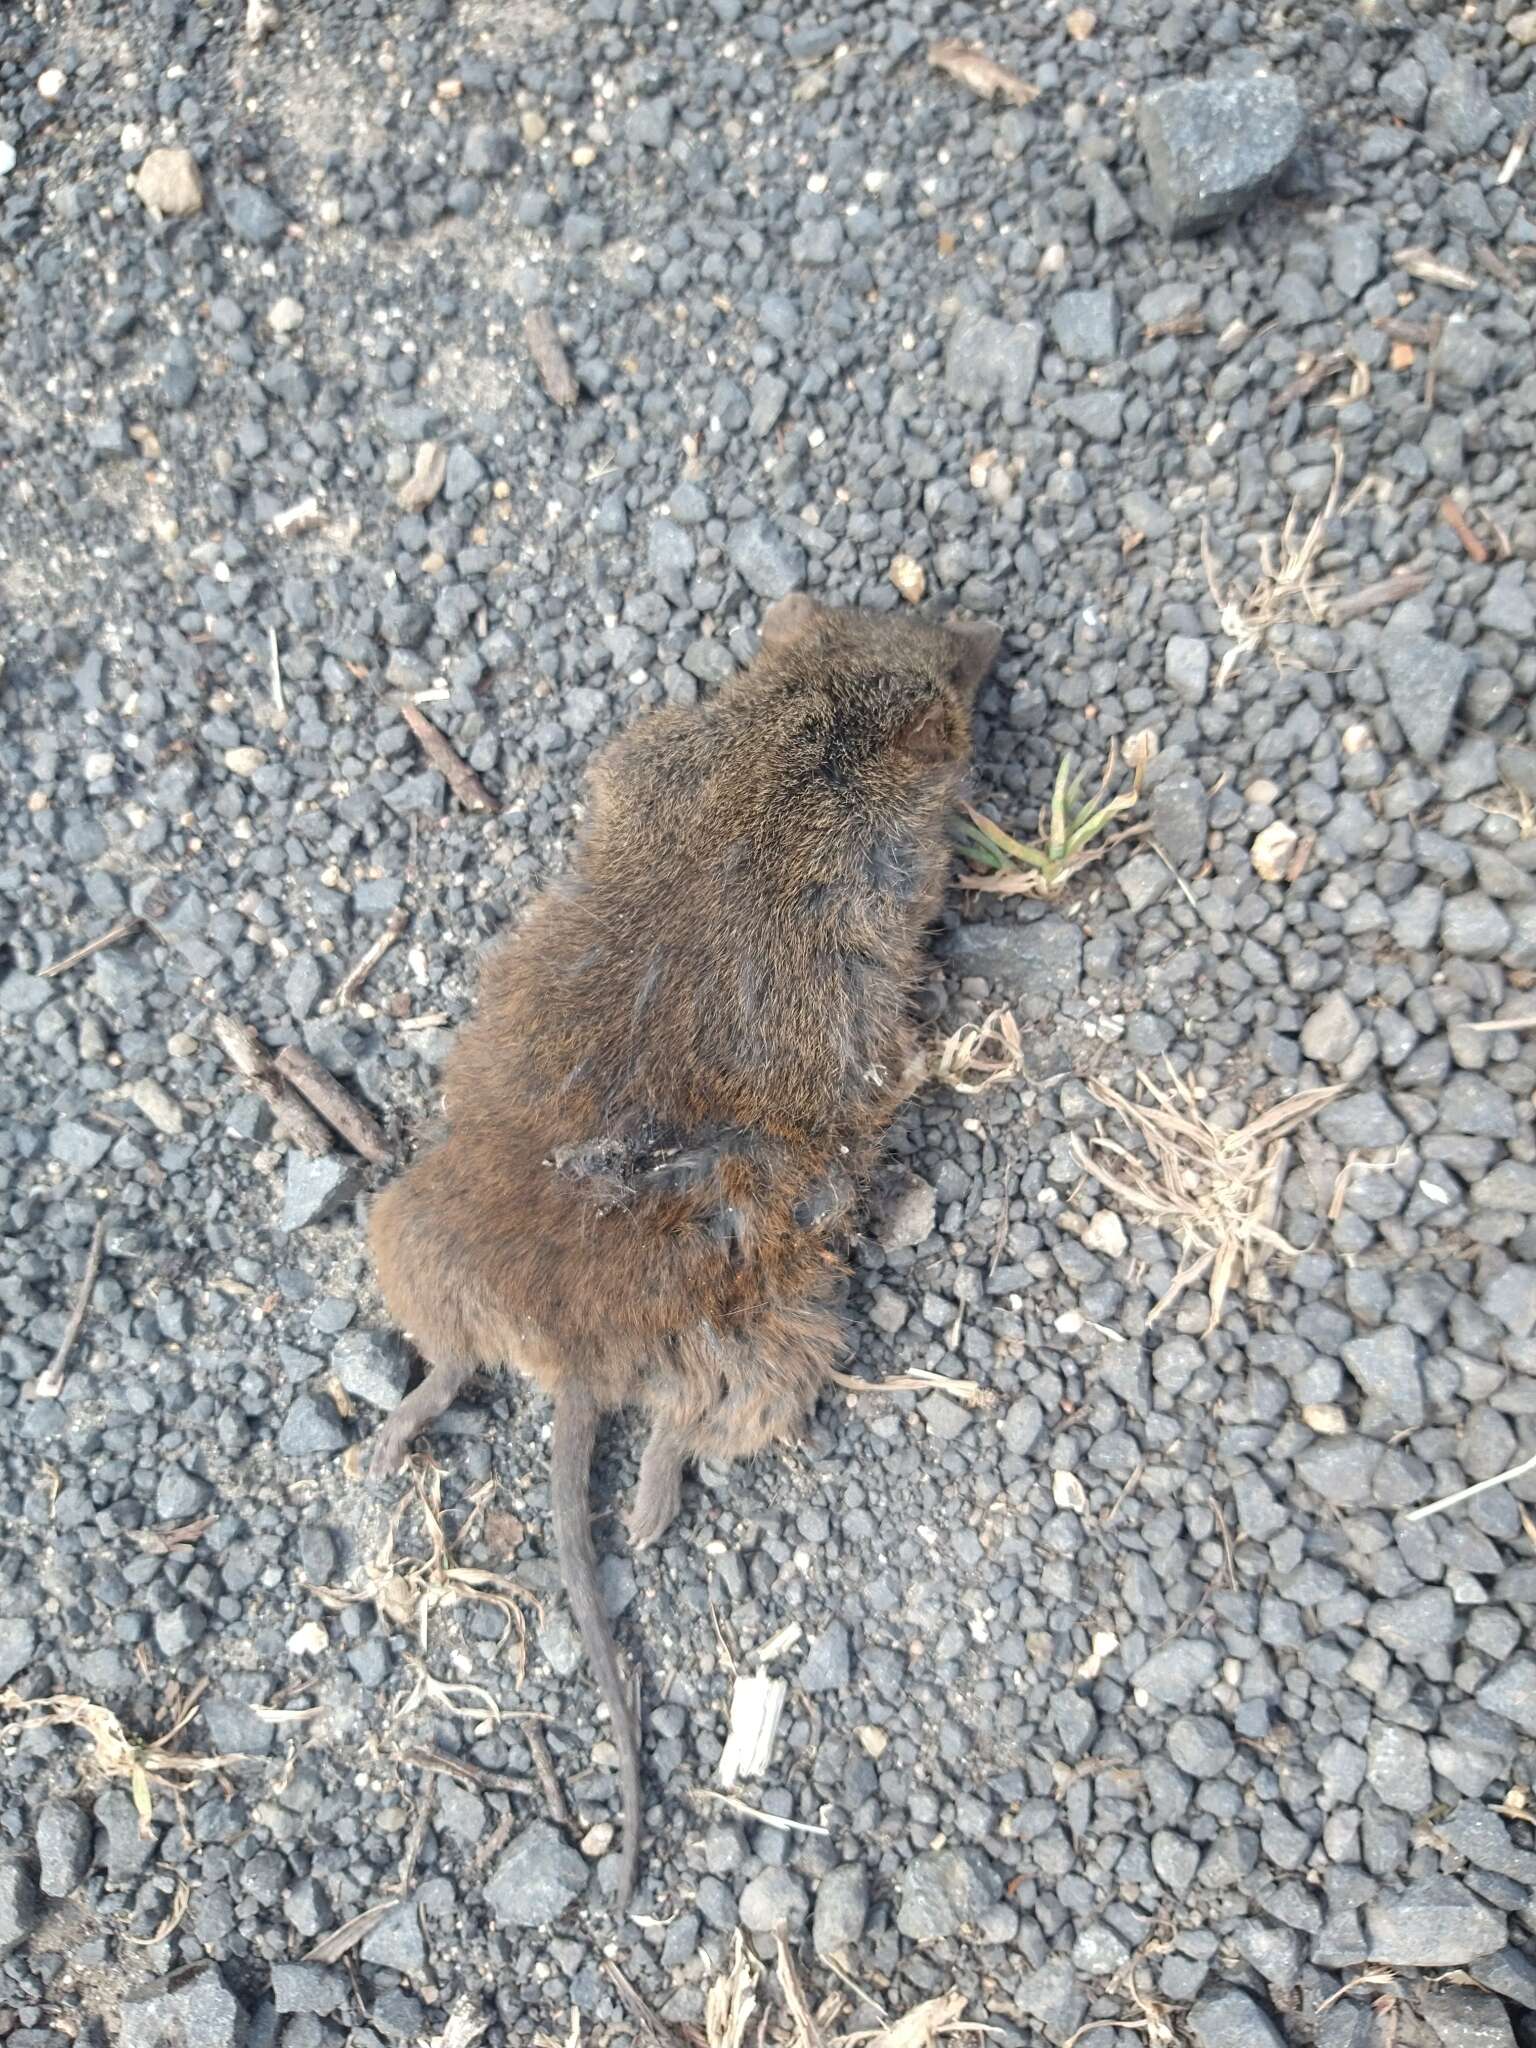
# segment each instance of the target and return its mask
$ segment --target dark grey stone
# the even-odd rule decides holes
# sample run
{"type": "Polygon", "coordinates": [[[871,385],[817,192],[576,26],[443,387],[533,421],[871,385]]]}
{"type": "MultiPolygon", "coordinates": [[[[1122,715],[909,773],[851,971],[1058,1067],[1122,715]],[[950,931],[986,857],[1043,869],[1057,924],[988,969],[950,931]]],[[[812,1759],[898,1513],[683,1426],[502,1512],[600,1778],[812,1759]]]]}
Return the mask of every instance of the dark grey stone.
{"type": "Polygon", "coordinates": [[[1248,1991],[1236,1985],[1225,1985],[1204,1992],[1188,2013],[1188,2025],[1198,2048],[1285,2048],[1285,2038],[1271,2013],[1248,1991]]]}
{"type": "Polygon", "coordinates": [[[289,1153],[279,1229],[288,1234],[326,1219],[356,1195],[361,1183],[356,1164],[335,1154],[315,1159],[296,1151],[289,1153]]]}
{"type": "Polygon", "coordinates": [[[311,2015],[323,2017],[341,2012],[349,2003],[348,1979],[341,1969],[323,1964],[303,1962],[281,1962],[272,1964],[271,1993],[276,2011],[281,2015],[311,2015]]]}
{"type": "Polygon", "coordinates": [[[779,1930],[792,1938],[800,1933],[809,1917],[810,1901],[804,1882],[796,1873],[780,1865],[763,1870],[745,1886],[737,1903],[741,1925],[751,1934],[769,1935],[779,1930]]]}
{"type": "Polygon", "coordinates": [[[1215,228],[1243,211],[1271,187],[1297,150],[1305,129],[1305,116],[1294,84],[1286,79],[1261,75],[1176,82],[1147,94],[1139,104],[1138,133],[1147,161],[1156,209],[1167,232],[1177,237],[1215,228]]]}
{"type": "Polygon", "coordinates": [[[519,1834],[497,1864],[485,1887],[484,1898],[498,1921],[507,1926],[545,1927],[554,1923],[588,1888],[589,1870],[582,1857],[547,1823],[534,1823],[519,1834]]]}
{"type": "Polygon", "coordinates": [[[1445,751],[1470,667],[1465,651],[1421,633],[1395,629],[1383,634],[1374,658],[1393,714],[1416,758],[1425,762],[1436,762],[1445,751]]]}
{"type": "Polygon", "coordinates": [[[848,1630],[842,1622],[835,1622],[813,1641],[801,1665],[798,1681],[801,1688],[810,1693],[839,1692],[849,1684],[851,1665],[848,1630]]]}
{"type": "Polygon", "coordinates": [[[1200,1637],[1186,1635],[1155,1650],[1131,1674],[1131,1683],[1158,1704],[1187,1708],[1203,1693],[1213,1680],[1220,1661],[1215,1645],[1200,1637]]]}
{"type": "Polygon", "coordinates": [[[845,1864],[833,1869],[821,1879],[816,1892],[812,1925],[812,1945],[817,1956],[838,1956],[854,1948],[863,1935],[869,1908],[869,1888],[865,1872],[861,1865],[845,1864]]]}
{"type": "Polygon", "coordinates": [[[244,2048],[249,2035],[246,2011],[224,1982],[217,1963],[199,1962],[155,1983],[133,1987],[123,1993],[117,2037],[118,2048],[244,2048]]]}
{"type": "Polygon", "coordinates": [[[1476,1696],[1479,1705],[1510,1722],[1527,1736],[1536,1737],[1536,1657],[1521,1650],[1489,1676],[1478,1689],[1476,1696]]]}
{"type": "Polygon", "coordinates": [[[970,410],[983,410],[993,403],[1001,403],[1005,418],[1022,419],[1037,377],[1042,344],[1042,330],[1032,322],[1012,323],[972,312],[962,312],[951,330],[945,354],[945,383],[951,394],[970,410]]]}
{"type": "Polygon", "coordinates": [[[36,1885],[28,1867],[17,1858],[0,1859],[0,1957],[17,1947],[31,1934],[39,1919],[39,1904],[36,1885]]]}
{"type": "Polygon", "coordinates": [[[330,1397],[322,1392],[301,1391],[290,1405],[277,1436],[277,1448],[283,1455],[291,1457],[334,1456],[348,1445],[350,1437],[330,1397]]]}
{"type": "Polygon", "coordinates": [[[84,1878],[90,1866],[94,1835],[90,1818],[72,1800],[56,1799],[48,1801],[39,1812],[35,1832],[39,1889],[49,1898],[66,1898],[72,1894],[84,1878]]]}
{"type": "Polygon", "coordinates": [[[1065,356],[1088,365],[1099,365],[1113,361],[1116,355],[1118,322],[1115,293],[1111,287],[1065,291],[1052,307],[1050,315],[1052,332],[1057,346],[1065,356]]]}
{"type": "Polygon", "coordinates": [[[989,981],[996,994],[1035,999],[1054,1008],[1064,996],[1076,994],[1082,979],[1083,929],[1064,915],[1048,914],[1027,922],[985,921],[963,925],[944,942],[943,951],[951,972],[958,977],[974,975],[989,981]]]}
{"type": "Polygon", "coordinates": [[[37,1638],[35,1626],[29,1619],[17,1617],[0,1617],[0,1686],[9,1686],[14,1679],[25,1672],[36,1652],[37,1638]]]}
{"type": "Polygon", "coordinates": [[[1443,1876],[1420,1880],[1399,1891],[1380,1895],[1366,1906],[1367,1943],[1371,1958],[1379,1963],[1420,1968],[1457,1968],[1499,1951],[1507,1940],[1505,1916],[1455,1879],[1443,1876]]]}
{"type": "Polygon", "coordinates": [[[981,1850],[966,1845],[921,1853],[910,1862],[902,1880],[897,1927],[910,1940],[931,1940],[951,1936],[976,1923],[1001,1896],[1002,1882],[994,1866],[981,1850]]]}
{"type": "Polygon", "coordinates": [[[767,516],[760,514],[732,529],[726,548],[732,566],[756,595],[772,601],[802,587],[806,572],[806,556],[803,547],[791,539],[767,516]]]}
{"type": "Polygon", "coordinates": [[[411,1378],[411,1364],[399,1339],[391,1333],[366,1330],[348,1330],[337,1339],[331,1353],[331,1364],[341,1385],[348,1394],[381,1410],[392,1410],[405,1393],[411,1378]]]}
{"type": "Polygon", "coordinates": [[[370,1928],[359,1948],[364,1962],[390,1969],[407,1978],[417,1978],[426,1967],[426,1946],[419,1913],[414,1904],[402,1903],[370,1928]]]}
{"type": "Polygon", "coordinates": [[[288,217],[267,191],[243,182],[233,182],[221,189],[220,198],[225,222],[240,240],[261,247],[271,246],[281,238],[287,225],[288,217]]]}

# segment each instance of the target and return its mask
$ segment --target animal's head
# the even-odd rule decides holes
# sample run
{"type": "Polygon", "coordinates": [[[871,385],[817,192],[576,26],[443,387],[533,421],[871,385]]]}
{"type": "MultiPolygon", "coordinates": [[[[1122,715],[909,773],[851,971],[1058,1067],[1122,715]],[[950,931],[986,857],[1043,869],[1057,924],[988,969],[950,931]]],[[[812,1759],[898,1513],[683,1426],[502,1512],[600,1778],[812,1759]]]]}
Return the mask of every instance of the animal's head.
{"type": "Polygon", "coordinates": [[[762,622],[762,655],[753,668],[749,687],[755,700],[771,714],[776,733],[829,788],[881,807],[950,786],[970,756],[972,710],[977,690],[996,654],[1001,636],[993,626],[834,609],[799,593],[773,603],[762,622]]]}

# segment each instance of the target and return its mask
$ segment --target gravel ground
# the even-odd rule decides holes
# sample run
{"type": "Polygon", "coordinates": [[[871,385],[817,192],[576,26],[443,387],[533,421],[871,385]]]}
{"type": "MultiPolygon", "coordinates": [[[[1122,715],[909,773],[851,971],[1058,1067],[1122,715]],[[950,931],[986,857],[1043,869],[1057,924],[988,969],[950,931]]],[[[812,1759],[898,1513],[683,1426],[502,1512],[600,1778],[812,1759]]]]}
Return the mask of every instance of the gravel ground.
{"type": "MultiPolygon", "coordinates": [[[[1406,1514],[1536,1453],[1536,647],[1536,232],[1531,215],[1536,16],[1519,3],[1036,7],[657,7],[648,0],[255,0],[255,38],[234,3],[20,0],[0,23],[0,645],[4,1257],[0,1264],[0,1683],[11,1687],[0,1824],[0,2039],[9,2047],[322,2044],[634,2037],[606,1959],[676,2029],[696,2025],[738,1927],[766,1958],[783,1928],[812,1998],[839,1992],[845,2030],[955,1987],[1000,2040],[1115,2048],[1099,2021],[1209,2048],[1491,2048],[1536,2037],[1535,1473],[1416,1522],[1406,1514]],[[764,602],[794,587],[890,608],[902,580],[1007,628],[977,733],[977,801],[1027,831],[1061,757],[1152,733],[1141,842],[1115,848],[1052,903],[956,895],[937,949],[936,1033],[1012,1005],[1024,1071],[978,1097],[933,1086],[906,1112],[854,1266],[855,1371],[930,1371],[944,1390],[828,1399],[805,1450],[691,1486],[670,1543],[637,1565],[605,1534],[611,1603],[643,1672],[652,1807],[638,1915],[617,1929],[605,1909],[617,1787],[547,1551],[542,1404],[505,1382],[439,1425],[440,1496],[368,1489],[355,1452],[410,1368],[382,1329],[359,1224],[376,1165],[296,1150],[213,1038],[217,1012],[314,1056],[401,1146],[424,1118],[483,943],[561,862],[592,752],[634,713],[708,692],[750,653],[764,602]],[[1172,1067],[1221,1126],[1317,1086],[1340,1090],[1289,1134],[1274,1221],[1292,1247],[1211,1312],[1207,1273],[1153,1321],[1181,1247],[1080,1168],[1102,1101],[1172,1067]],[[735,1661],[765,1644],[789,1694],[770,1770],[742,1794],[792,1831],[713,1800],[735,1661]],[[465,809],[402,714],[414,699],[485,781],[497,810],[465,809]],[[926,57],[939,37],[976,41],[1015,77],[990,103],[926,57]],[[550,314],[579,386],[562,406],[535,374],[522,323],[550,314]],[[56,1394],[45,1383],[104,1213],[101,1274],[56,1394]],[[110,1710],[147,1751],[147,1825],[112,1730],[57,1695],[110,1710]],[[341,983],[394,917],[404,930],[355,998],[341,983]]],[[[632,1478],[634,1441],[616,1430],[599,1487],[632,1478]]]]}

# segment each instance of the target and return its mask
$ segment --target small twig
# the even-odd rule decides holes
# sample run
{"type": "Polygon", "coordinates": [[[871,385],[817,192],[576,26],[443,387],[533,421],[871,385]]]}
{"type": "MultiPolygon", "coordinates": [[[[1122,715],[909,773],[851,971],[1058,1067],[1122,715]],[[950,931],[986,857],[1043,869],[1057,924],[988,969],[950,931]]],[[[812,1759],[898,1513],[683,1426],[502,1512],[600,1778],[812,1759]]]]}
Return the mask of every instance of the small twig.
{"type": "Polygon", "coordinates": [[[1517,272],[1493,249],[1482,243],[1473,244],[1473,257],[1486,272],[1509,291],[1519,293],[1525,291],[1524,283],[1517,272]]]}
{"type": "Polygon", "coordinates": [[[446,1775],[474,1788],[529,1797],[536,1788],[532,1780],[491,1771],[462,1759],[447,1756],[435,1751],[413,1749],[399,1752],[400,1763],[421,1770],[446,1775]]]}
{"type": "Polygon", "coordinates": [[[358,995],[374,969],[385,956],[405,930],[410,917],[403,907],[398,906],[390,912],[383,930],[344,978],[336,991],[335,1004],[337,1008],[344,1007],[358,995]]]}
{"type": "Polygon", "coordinates": [[[611,1958],[605,1958],[602,1967],[625,2009],[654,2048],[683,2048],[680,2038],[651,2007],[626,1975],[618,1963],[611,1958]]]}
{"type": "Polygon", "coordinates": [[[1466,1023],[1462,1028],[1478,1033],[1491,1033],[1501,1031],[1517,1031],[1536,1028],[1536,1013],[1510,1018],[1497,1018],[1466,1023]]]}
{"type": "Polygon", "coordinates": [[[543,1730],[537,1723],[527,1723],[523,1731],[542,1792],[547,1815],[554,1825],[563,1829],[570,1825],[570,1815],[543,1730]]]}
{"type": "Polygon", "coordinates": [[[523,322],[523,333],[531,359],[546,393],[553,403],[565,408],[575,406],[579,396],[579,388],[549,310],[541,305],[526,311],[523,322]]]}
{"type": "Polygon", "coordinates": [[[54,978],[98,952],[119,942],[141,928],[145,921],[141,916],[135,915],[122,920],[105,932],[81,945],[57,961],[39,970],[39,979],[54,978]]]}
{"type": "Polygon", "coordinates": [[[254,1032],[239,1020],[220,1012],[211,1019],[212,1034],[244,1082],[267,1104],[288,1140],[313,1157],[325,1157],[333,1148],[332,1132],[278,1072],[254,1032]]]}
{"type": "Polygon", "coordinates": [[[99,1275],[110,1214],[104,1209],[98,1217],[88,1252],[86,1266],[65,1330],[52,1360],[40,1375],[33,1389],[33,1399],[55,1399],[62,1388],[64,1370],[83,1327],[99,1275]]]}
{"type": "Polygon", "coordinates": [[[458,753],[446,737],[413,702],[406,702],[401,708],[403,720],[418,740],[430,763],[439,770],[460,802],[466,809],[494,812],[497,807],[478,775],[458,753]]]}
{"type": "Polygon", "coordinates": [[[1511,182],[1524,160],[1533,136],[1533,121],[1527,120],[1522,124],[1515,137],[1495,180],[1497,186],[1505,186],[1511,182]]]}
{"type": "Polygon", "coordinates": [[[830,1835],[830,1829],[818,1824],[807,1823],[770,1813],[752,1806],[734,1795],[711,1787],[699,1787],[700,1795],[719,1802],[748,1817],[761,1823],[781,1830],[825,1837],[830,1835]]]}
{"type": "Polygon", "coordinates": [[[1473,562],[1479,565],[1487,563],[1489,551],[1470,525],[1465,515],[1452,496],[1448,495],[1440,502],[1439,513],[1442,521],[1449,527],[1473,562]]]}
{"type": "Polygon", "coordinates": [[[1306,370],[1299,373],[1270,401],[1268,410],[1272,416],[1284,411],[1290,403],[1300,398],[1307,397],[1323,383],[1351,365],[1353,359],[1345,351],[1334,351],[1322,356],[1306,370]]]}
{"type": "Polygon", "coordinates": [[[1328,625],[1338,626],[1388,605],[1393,605],[1422,591],[1430,581],[1429,571],[1409,569],[1395,572],[1390,576],[1342,597],[1331,600],[1326,607],[1328,625]]]}
{"type": "Polygon", "coordinates": [[[384,1131],[373,1115],[350,1095],[340,1082],[302,1047],[291,1045],[279,1049],[275,1062],[278,1071],[297,1089],[356,1152],[376,1164],[388,1164],[394,1155],[384,1131]]]}
{"type": "Polygon", "coordinates": [[[279,719],[286,719],[287,711],[282,678],[277,631],[275,627],[269,627],[270,684],[275,707],[279,719]]]}
{"type": "Polygon", "coordinates": [[[510,1838],[518,1817],[515,1811],[509,1809],[500,1819],[491,1833],[476,1850],[467,1867],[466,1875],[472,1876],[494,1859],[510,1838]]]}
{"type": "Polygon", "coordinates": [[[1519,1464],[1412,1510],[1403,1518],[1406,1523],[1417,1522],[1470,1499],[1486,1491],[1518,1479],[1536,1470],[1536,1453],[1519,1464]]]}

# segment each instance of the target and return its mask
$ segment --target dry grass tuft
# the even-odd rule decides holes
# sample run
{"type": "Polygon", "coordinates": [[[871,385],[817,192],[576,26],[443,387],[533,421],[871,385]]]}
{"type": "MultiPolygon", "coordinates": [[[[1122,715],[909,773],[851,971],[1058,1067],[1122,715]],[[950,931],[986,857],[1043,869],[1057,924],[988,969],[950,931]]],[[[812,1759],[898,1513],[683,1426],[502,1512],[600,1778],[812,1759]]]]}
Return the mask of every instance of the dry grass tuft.
{"type": "Polygon", "coordinates": [[[143,1740],[130,1734],[112,1709],[80,1696],[55,1694],[25,1701],[11,1688],[0,1693],[0,1711],[19,1717],[19,1732],[61,1726],[78,1729],[91,1739],[93,1768],[103,1777],[127,1782],[144,1833],[148,1831],[156,1788],[178,1797],[194,1777],[218,1773],[250,1759],[241,1754],[191,1755],[172,1749],[176,1738],[196,1716],[198,1702],[208,1683],[204,1679],[183,1699],[172,1705],[170,1722],[160,1735],[143,1740]]]}
{"type": "MultiPolygon", "coordinates": [[[[364,1567],[360,1586],[307,1586],[307,1590],[333,1611],[372,1600],[395,1626],[415,1630],[421,1651],[427,1651],[431,1616],[439,1609],[466,1601],[492,1606],[504,1617],[498,1651],[512,1638],[515,1680],[520,1686],[525,1675],[527,1628],[523,1605],[539,1610],[532,1596],[510,1578],[487,1568],[459,1564],[453,1551],[471,1536],[495,1495],[496,1481],[488,1480],[470,1494],[470,1511],[452,1540],[447,1530],[442,1507],[440,1470],[422,1460],[411,1461],[412,1488],[392,1515],[377,1553],[364,1567]],[[418,1517],[426,1553],[399,1551],[403,1525],[414,1509],[418,1517]]],[[[424,1672],[418,1680],[418,1692],[443,1687],[424,1672]]],[[[482,1688],[448,1688],[479,1693],[482,1688]]]]}
{"type": "Polygon", "coordinates": [[[962,1094],[977,1095],[994,1086],[1017,1080],[1024,1074],[1024,1053],[1017,1022],[1010,1008],[1000,1008],[991,1012],[981,1023],[959,1028],[939,1047],[933,1058],[932,1078],[962,1094]]]}
{"type": "MultiPolygon", "coordinates": [[[[1343,472],[1343,449],[1335,444],[1334,476],[1325,502],[1299,539],[1297,533],[1299,506],[1294,500],[1281,532],[1278,555],[1269,534],[1260,539],[1260,574],[1251,589],[1244,593],[1235,582],[1224,591],[1219,582],[1207,525],[1202,526],[1201,553],[1211,597],[1218,609],[1220,629],[1231,643],[1219,666],[1215,686],[1224,687],[1249,657],[1267,646],[1271,632],[1278,626],[1307,619],[1322,624],[1332,586],[1315,581],[1315,571],[1328,526],[1337,512],[1343,472]]],[[[1282,666],[1287,658],[1282,654],[1275,657],[1282,666]]]]}
{"type": "MultiPolygon", "coordinates": [[[[835,2031],[836,2023],[848,2004],[842,1992],[832,1992],[813,2008],[798,1975],[791,1950],[782,1935],[776,1936],[775,1971],[783,2010],[768,2006],[765,1989],[766,1971],[736,1933],[729,1962],[705,1994],[705,2034],[707,2048],[769,2048],[934,2048],[934,2043],[964,2035],[989,2035],[997,2030],[964,2018],[966,1995],[953,1988],[872,2029],[851,2032],[835,2031]]],[[[869,1993],[843,1977],[858,1999],[880,2011],[869,1993]]]]}
{"type": "Polygon", "coordinates": [[[1155,1321],[1190,1287],[1204,1280],[1210,1300],[1207,1335],[1218,1326],[1233,1281],[1253,1274],[1273,1254],[1294,1258],[1296,1251],[1275,1229],[1280,1190],[1292,1150],[1285,1136],[1341,1092],[1338,1087],[1314,1088],[1261,1112],[1235,1130],[1223,1130],[1202,1112],[1191,1083],[1171,1070],[1172,1088],[1166,1092],[1144,1074],[1138,1077],[1145,1099],[1131,1100],[1100,1080],[1088,1082],[1090,1092],[1144,1143],[1145,1154],[1130,1149],[1099,1126],[1088,1140],[1072,1139],[1077,1162],[1128,1211],[1136,1213],[1180,1242],[1183,1254],[1174,1280],[1148,1318],[1155,1321]]]}
{"type": "Polygon", "coordinates": [[[1132,786],[1110,795],[1121,761],[1113,741],[1098,787],[1092,796],[1086,795],[1083,771],[1074,772],[1074,755],[1064,754],[1059,765],[1050,805],[1041,813],[1039,842],[1021,842],[967,803],[960,806],[969,822],[958,834],[964,857],[983,873],[959,876],[959,886],[975,892],[1046,897],[1055,896],[1078,871],[1101,858],[1115,846],[1148,830],[1145,822],[1106,836],[1115,819],[1130,811],[1139,800],[1148,751],[1142,749],[1131,762],[1132,786]]]}

